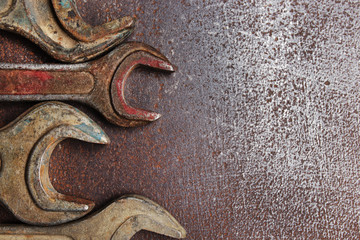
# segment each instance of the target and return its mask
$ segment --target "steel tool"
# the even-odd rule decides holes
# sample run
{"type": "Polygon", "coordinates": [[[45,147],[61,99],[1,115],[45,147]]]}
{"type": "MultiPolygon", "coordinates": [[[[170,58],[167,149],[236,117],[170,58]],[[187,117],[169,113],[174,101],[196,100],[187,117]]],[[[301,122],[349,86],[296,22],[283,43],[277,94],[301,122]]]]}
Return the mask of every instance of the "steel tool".
{"type": "Polygon", "coordinates": [[[15,225],[0,226],[0,238],[3,240],[18,240],[22,239],[43,240],[47,239],[58,240],[128,240],[136,233],[141,230],[145,230],[175,238],[186,238],[186,232],[182,226],[178,223],[174,217],[163,208],[156,203],[144,197],[135,195],[128,195],[119,199],[101,211],[91,216],[86,217],[82,220],[51,227],[38,227],[19,225],[15,225]]]}
{"type": "Polygon", "coordinates": [[[109,22],[99,26],[92,26],[86,23],[81,17],[73,0],[2,0],[0,3],[0,28],[18,33],[34,42],[54,58],[66,62],[81,62],[89,60],[103,53],[119,44],[127,38],[133,31],[135,24],[135,20],[129,16],[109,22]]]}
{"type": "Polygon", "coordinates": [[[83,199],[71,196],[64,195],[56,191],[49,178],[49,160],[52,152],[58,143],[67,138],[73,138],[92,143],[105,144],[109,143],[109,139],[99,126],[77,109],[65,104],[57,102],[47,102],[35,106],[23,114],[15,120],[0,130],[0,157],[1,161],[0,176],[0,200],[18,219],[26,223],[41,225],[52,225],[66,222],[80,218],[90,212],[94,206],[93,202],[83,199]]]}
{"type": "Polygon", "coordinates": [[[115,124],[125,127],[132,127],[142,125],[147,122],[157,120],[161,115],[156,113],[146,111],[129,106],[125,100],[124,91],[126,79],[135,68],[142,65],[156,69],[168,71],[174,71],[175,67],[168,61],[166,57],[150,46],[140,43],[133,42],[124,44],[118,47],[100,59],[86,63],[69,65],[53,64],[42,65],[26,64],[10,64],[4,63],[0,64],[0,101],[20,101],[29,100],[33,101],[56,100],[70,100],[84,103],[96,109],[104,115],[106,119],[115,124]]]}

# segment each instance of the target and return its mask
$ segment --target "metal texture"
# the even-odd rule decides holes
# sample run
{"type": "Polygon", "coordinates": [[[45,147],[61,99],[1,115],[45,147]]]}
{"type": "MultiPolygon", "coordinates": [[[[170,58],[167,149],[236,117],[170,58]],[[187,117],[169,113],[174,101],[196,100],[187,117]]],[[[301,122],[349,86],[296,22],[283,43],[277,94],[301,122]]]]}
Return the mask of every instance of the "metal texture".
{"type": "Polygon", "coordinates": [[[98,56],[119,44],[127,38],[133,31],[135,24],[135,20],[130,17],[125,17],[97,26],[92,26],[86,23],[81,17],[73,0],[2,0],[0,4],[0,28],[18,33],[34,42],[53,57],[61,61],[68,62],[84,62],[98,56]]]}
{"type": "Polygon", "coordinates": [[[127,78],[134,69],[140,66],[144,66],[159,70],[170,71],[174,71],[174,66],[161,53],[149,46],[141,43],[126,43],[112,51],[102,58],[86,63],[69,65],[51,64],[34,65],[26,64],[0,64],[0,101],[23,101],[66,100],[78,101],[91,106],[96,109],[104,115],[106,119],[115,124],[125,127],[132,127],[142,125],[147,122],[156,120],[162,115],[155,113],[135,108],[127,104],[124,94],[125,84],[127,78]]]}
{"type": "Polygon", "coordinates": [[[40,240],[44,239],[63,240],[130,240],[134,234],[141,230],[145,230],[154,232],[174,238],[186,238],[186,232],[180,224],[163,208],[154,202],[144,197],[135,195],[129,195],[119,199],[104,209],[93,215],[84,219],[62,225],[50,227],[34,227],[21,225],[17,226],[0,226],[0,238],[3,240],[12,240],[29,239],[40,240]]]}
{"type": "Polygon", "coordinates": [[[71,138],[93,143],[101,144],[105,144],[109,143],[109,139],[99,126],[80,111],[66,104],[55,102],[49,102],[40,104],[30,109],[15,120],[0,130],[0,154],[1,158],[0,183],[0,200],[18,219],[29,224],[46,225],[51,225],[58,224],[74,220],[83,216],[90,212],[94,206],[93,202],[83,199],[62,194],[56,191],[49,178],[49,162],[51,154],[58,143],[67,138],[71,138]]]}
{"type": "MultiPolygon", "coordinates": [[[[108,133],[112,141],[107,147],[70,141],[60,143],[51,157],[50,178],[57,191],[95,200],[96,208],[125,193],[135,193],[149,197],[170,211],[187,231],[187,239],[356,239],[360,239],[359,219],[360,215],[360,66],[360,2],[348,0],[242,0],[182,0],[151,1],[131,0],[77,0],[77,7],[85,20],[95,25],[125,14],[138,17],[136,32],[128,39],[147,43],[160,49],[179,69],[174,74],[164,75],[144,69],[135,70],[130,77],[125,92],[129,104],[155,110],[164,115],[159,121],[134,129],[122,129],[105,122],[97,112],[78,104],[73,104],[84,111],[108,133]]],[[[7,32],[0,32],[0,62],[47,63],[52,60],[33,44],[7,32]]],[[[0,105],[0,124],[4,125],[34,103],[2,103],[0,105]]],[[[136,240],[171,240],[167,237],[145,232],[139,232],[132,238],[136,240]]],[[[1,223],[13,223],[17,220],[2,208],[1,223]]]]}

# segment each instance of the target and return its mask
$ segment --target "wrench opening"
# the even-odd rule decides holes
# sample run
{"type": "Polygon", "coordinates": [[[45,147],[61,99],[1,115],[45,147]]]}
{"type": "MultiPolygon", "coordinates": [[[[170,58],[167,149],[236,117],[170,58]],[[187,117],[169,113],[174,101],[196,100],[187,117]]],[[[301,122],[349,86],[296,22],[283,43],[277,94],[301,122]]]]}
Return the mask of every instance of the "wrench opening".
{"type": "Polygon", "coordinates": [[[163,58],[144,51],[140,51],[133,53],[124,59],[124,60],[119,66],[114,75],[113,80],[111,84],[111,97],[112,103],[116,112],[120,115],[126,118],[133,120],[150,121],[154,121],[161,117],[161,114],[133,107],[128,104],[125,98],[125,87],[126,81],[129,76],[133,70],[139,67],[143,66],[151,68],[170,72],[174,72],[175,68],[165,57],[163,58]]]}

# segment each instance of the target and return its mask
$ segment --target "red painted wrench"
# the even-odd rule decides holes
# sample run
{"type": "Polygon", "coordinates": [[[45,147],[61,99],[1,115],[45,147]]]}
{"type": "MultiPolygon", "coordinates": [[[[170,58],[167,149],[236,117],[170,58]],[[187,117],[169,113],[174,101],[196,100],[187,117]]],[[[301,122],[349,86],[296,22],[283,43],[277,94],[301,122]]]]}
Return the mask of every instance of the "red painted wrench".
{"type": "Polygon", "coordinates": [[[125,127],[132,127],[142,125],[147,122],[156,120],[162,115],[129,106],[126,101],[124,95],[124,90],[126,79],[135,68],[139,66],[145,66],[153,68],[173,72],[175,68],[166,57],[150,46],[140,43],[125,43],[99,59],[86,63],[69,65],[63,64],[44,64],[40,65],[32,64],[10,64],[4,63],[0,64],[0,101],[33,101],[56,100],[68,100],[82,102],[96,109],[104,115],[107,120],[117,125],[125,127]]]}

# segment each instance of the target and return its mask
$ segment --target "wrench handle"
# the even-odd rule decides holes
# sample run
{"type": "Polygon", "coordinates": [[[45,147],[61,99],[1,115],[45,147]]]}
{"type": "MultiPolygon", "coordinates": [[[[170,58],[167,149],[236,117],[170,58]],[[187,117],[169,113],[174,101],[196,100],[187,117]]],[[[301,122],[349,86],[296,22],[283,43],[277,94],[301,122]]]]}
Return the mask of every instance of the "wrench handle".
{"type": "Polygon", "coordinates": [[[0,234],[0,238],[4,240],[20,240],[27,239],[42,240],[46,240],[50,239],[55,240],[72,240],[72,238],[65,236],[58,235],[44,234],[38,235],[40,234],[29,235],[31,234],[25,234],[21,235],[15,234],[3,234],[5,235],[0,234]]]}
{"type": "Polygon", "coordinates": [[[0,227],[0,239],[5,240],[21,240],[25,239],[44,240],[52,239],[53,240],[72,240],[74,239],[65,235],[61,234],[61,227],[41,227],[22,225],[3,225],[1,226],[0,227]]]}
{"type": "Polygon", "coordinates": [[[7,65],[7,69],[0,65],[0,99],[3,100],[15,101],[28,100],[38,100],[39,95],[41,95],[43,100],[51,100],[55,96],[62,96],[63,100],[74,98],[74,95],[85,95],[90,93],[94,87],[94,76],[80,67],[71,67],[64,65],[64,69],[59,65],[51,66],[29,65],[7,65]]]}

